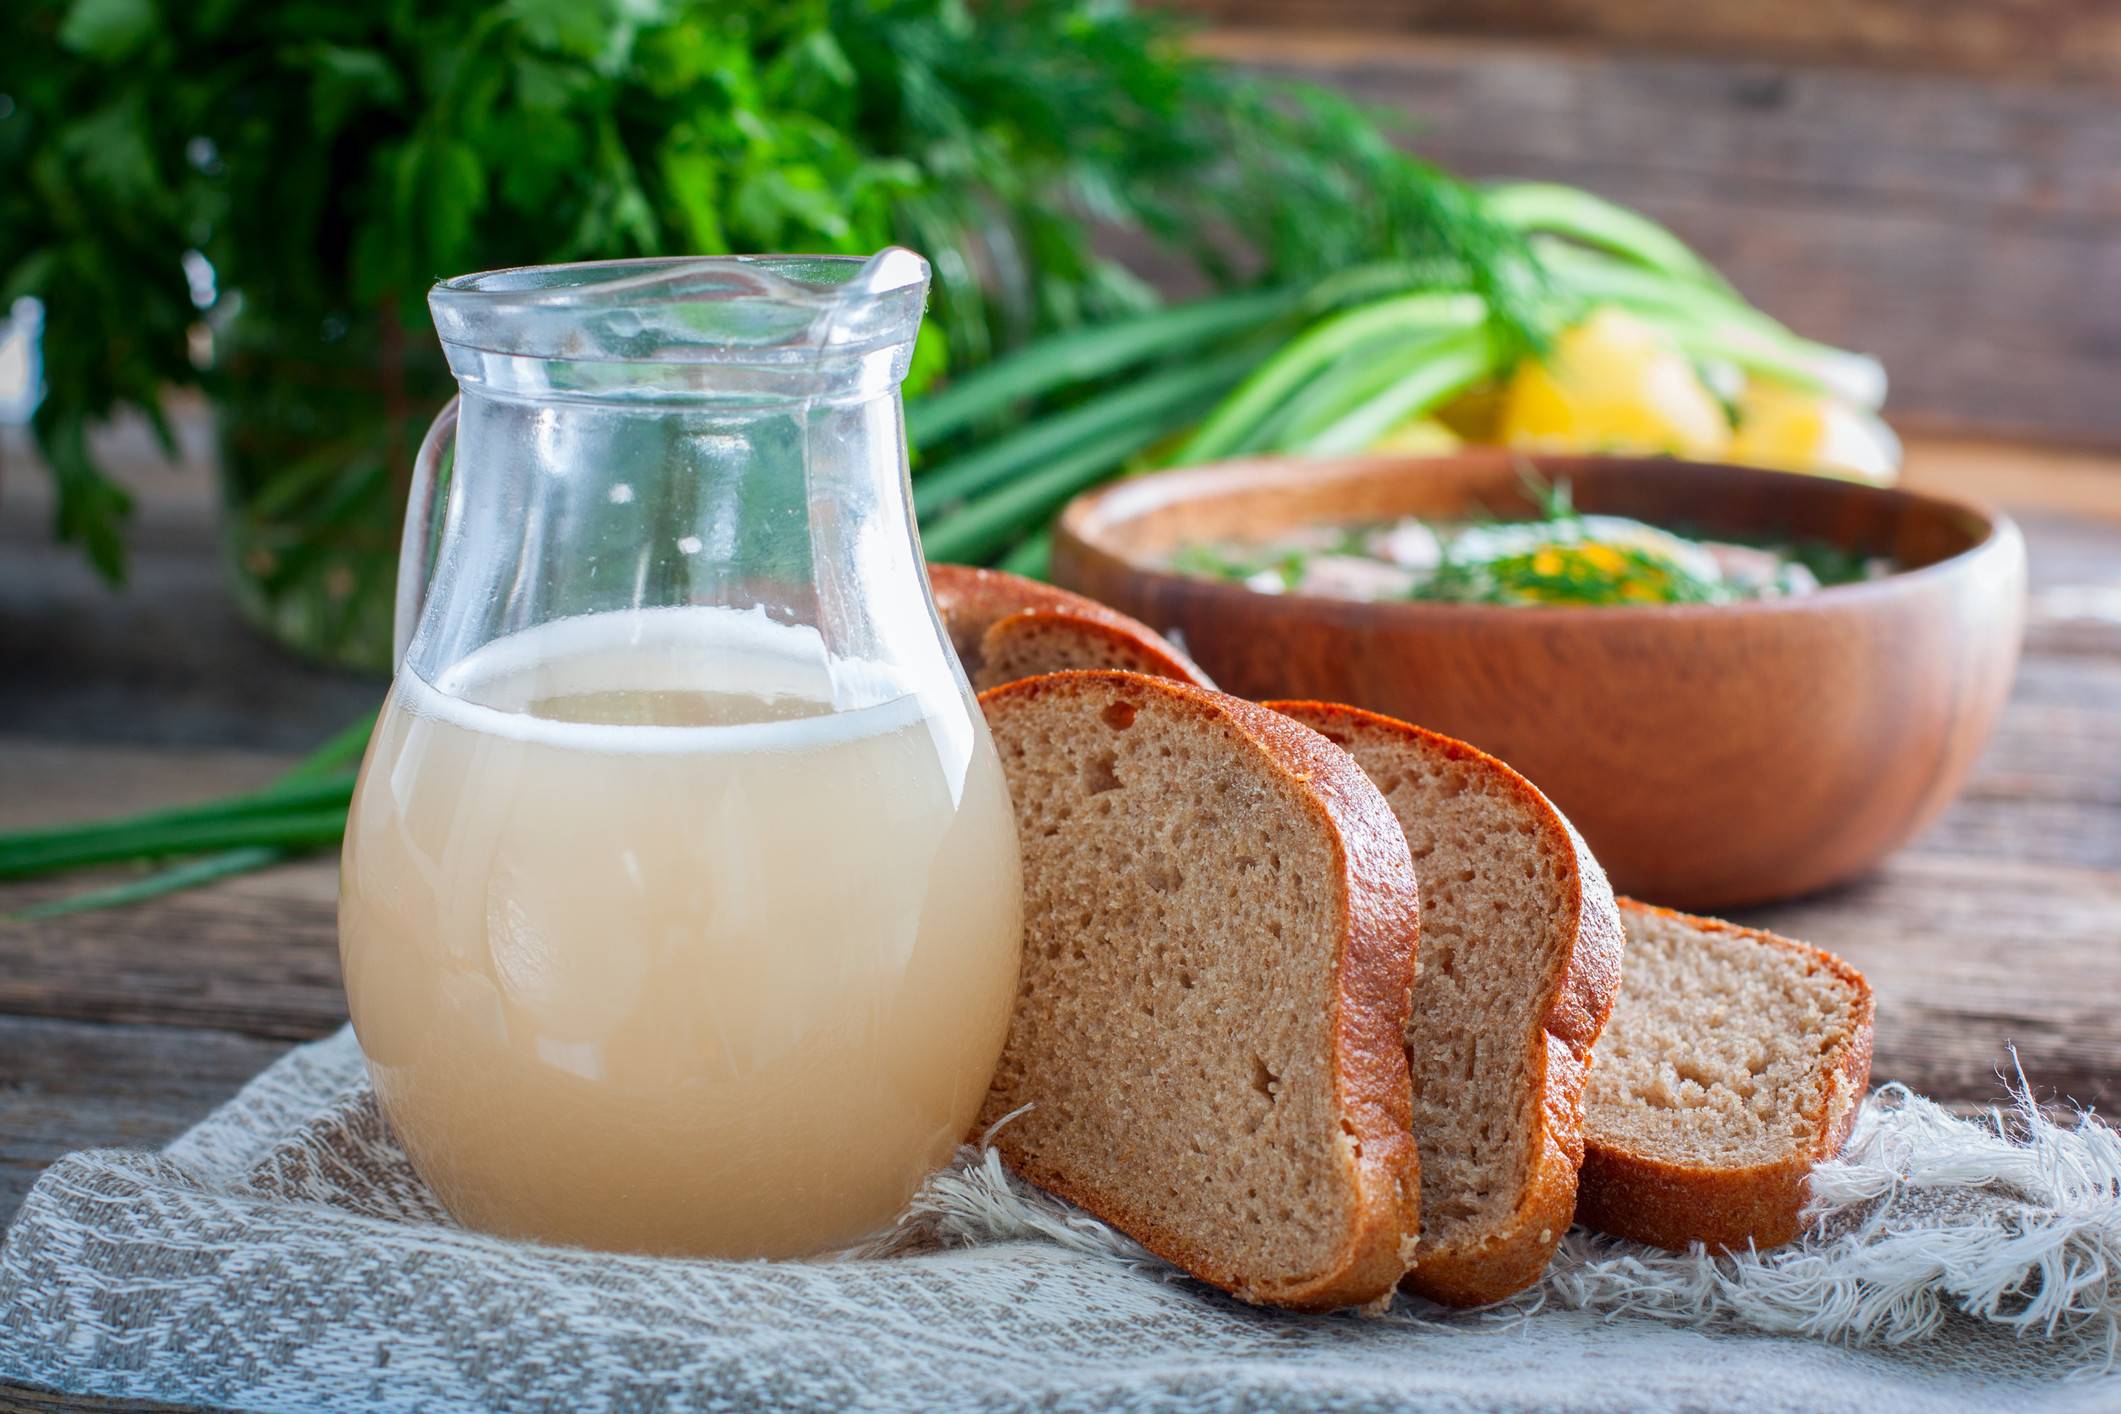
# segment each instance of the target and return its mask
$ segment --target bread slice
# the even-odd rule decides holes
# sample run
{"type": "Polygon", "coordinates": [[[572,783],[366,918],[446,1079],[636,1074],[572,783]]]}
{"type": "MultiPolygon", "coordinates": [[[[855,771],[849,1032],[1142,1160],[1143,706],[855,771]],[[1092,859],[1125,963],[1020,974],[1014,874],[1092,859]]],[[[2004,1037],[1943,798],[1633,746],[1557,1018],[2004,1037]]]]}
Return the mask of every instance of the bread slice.
{"type": "Polygon", "coordinates": [[[1085,597],[1005,572],[937,563],[928,570],[938,611],[973,687],[981,690],[1042,673],[1075,669],[1124,669],[1213,688],[1213,683],[1185,654],[1147,625],[1085,597]]]}
{"type": "Polygon", "coordinates": [[[1040,676],[988,691],[981,699],[1010,784],[1022,848],[1026,915],[1022,976],[1007,1042],[981,1117],[1007,1164],[1035,1183],[1077,1203],[1190,1273],[1252,1303],[1327,1310],[1387,1298],[1407,1265],[1418,1229],[1419,1169],[1409,1131],[1409,1083],[1403,1041],[1418,923],[1416,882],[1404,839],[1380,795],[1346,754],[1286,719],[1236,698],[1144,675],[1094,670],[1040,676]]]}
{"type": "Polygon", "coordinates": [[[1628,941],[1626,978],[1591,1076],[1587,1105],[1587,1146],[1578,1216],[1588,1227],[1677,1250],[1697,1241],[1719,1250],[1777,1246],[1799,1235],[1812,1165],[1840,1152],[1868,1085],[1874,1012],[1872,992],[1863,975],[1832,954],[1773,934],[1621,900],[1628,941]]]}
{"type": "Polygon", "coordinates": [[[1350,751],[1384,793],[1407,837],[1421,880],[1422,959],[1406,1039],[1413,1080],[1413,1134],[1423,1167],[1423,1241],[1407,1285],[1431,1299],[1455,1305],[1484,1304],[1513,1294],[1537,1281],[1573,1219],[1582,1154],[1585,1071],[1618,989],[1623,933],[1604,874],[1565,819],[1523,776],[1469,745],[1375,713],[1320,703],[1268,703],[1350,751]]]}

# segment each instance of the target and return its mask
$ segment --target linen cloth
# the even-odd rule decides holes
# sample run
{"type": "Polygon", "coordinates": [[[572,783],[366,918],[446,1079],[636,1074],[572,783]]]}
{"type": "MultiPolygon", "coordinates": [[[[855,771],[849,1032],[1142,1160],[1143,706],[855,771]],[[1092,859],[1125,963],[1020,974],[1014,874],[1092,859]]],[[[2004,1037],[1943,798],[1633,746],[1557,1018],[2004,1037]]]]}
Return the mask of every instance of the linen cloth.
{"type": "Polygon", "coordinates": [[[1458,1314],[1401,1295],[1384,1315],[1297,1316],[1248,1308],[1171,1271],[1110,1228],[1010,1178],[990,1151],[970,1150],[928,1185],[898,1227],[863,1251],[820,1262],[732,1263],[624,1257],[494,1240],[451,1225],[407,1163],[379,1114],[349,1031],[288,1054],[219,1111],[159,1153],[108,1151],[68,1155],[41,1177],[0,1247],[0,1378],[76,1392],[254,1409],[858,1409],[1226,1410],[2103,1409],[2120,1408],[2121,1142],[2102,1124],[2050,1125],[2029,1108],[1970,1123],[1891,1086],[1870,1100],[1846,1155],[1815,1176],[1815,1230],[1792,1248],[1732,1258],[1671,1254],[1576,1231],[1541,1286],[1498,1308],[1458,1314]]]}

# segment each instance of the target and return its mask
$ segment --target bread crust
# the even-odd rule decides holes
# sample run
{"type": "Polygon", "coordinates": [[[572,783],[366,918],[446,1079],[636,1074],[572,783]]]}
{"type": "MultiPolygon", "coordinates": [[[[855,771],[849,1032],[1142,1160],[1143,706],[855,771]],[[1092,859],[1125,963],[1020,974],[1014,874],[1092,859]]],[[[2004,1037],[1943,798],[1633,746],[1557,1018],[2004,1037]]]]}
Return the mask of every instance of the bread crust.
{"type": "Polygon", "coordinates": [[[976,685],[985,689],[1028,674],[1002,671],[996,667],[1012,646],[1042,633],[1065,632],[1071,636],[1070,648],[1084,656],[1072,668],[1094,665],[1112,670],[1134,671],[1209,688],[1214,686],[1178,649],[1136,622],[1114,614],[1110,619],[1072,610],[1033,608],[1006,615],[989,626],[982,638],[976,685]]]}
{"type": "Polygon", "coordinates": [[[1832,974],[1856,992],[1855,1018],[1849,1034],[1823,1066],[1823,1085],[1808,1107],[1811,1140],[1786,1158],[1762,1164],[1727,1168],[1679,1164],[1611,1144],[1589,1141],[1585,1155],[1579,1216],[1587,1227],[1676,1251],[1698,1241],[1717,1251],[1775,1247],[1801,1234],[1812,1166],[1842,1150],[1869,1084],[1876,1002],[1866,977],[1842,959],[1824,950],[1775,934],[1621,898],[1621,914],[1663,917],[1702,932],[1742,938],[1789,952],[1832,974]]]}
{"type": "MultiPolygon", "coordinates": [[[[1230,1268],[1149,1214],[1138,1213],[1014,1145],[1006,1125],[992,1143],[1018,1173],[1126,1232],[1156,1255],[1245,1301],[1302,1310],[1329,1310],[1386,1299],[1405,1270],[1419,1225],[1419,1165],[1411,1130],[1411,1085],[1403,1041],[1413,982],[1419,923],[1417,885],[1403,833],[1380,794],[1352,759],[1318,735],[1279,714],[1217,692],[1148,675],[1111,671],[1073,671],[1024,679],[984,692],[979,700],[991,718],[1055,695],[1089,692],[1141,701],[1157,696],[1258,748],[1325,828],[1339,876],[1340,944],[1333,963],[1332,1082],[1344,1140],[1353,1220],[1334,1258],[1323,1270],[1291,1278],[1264,1277],[1230,1268]]],[[[999,1118],[1010,1099],[990,1094],[983,1124],[999,1118]]]]}
{"type": "Polygon", "coordinates": [[[1575,873],[1574,916],[1562,925],[1572,939],[1564,962],[1548,983],[1541,1025],[1531,1041],[1526,1067],[1539,1096],[1526,1181],[1508,1218],[1476,1242],[1424,1248],[1403,1284],[1429,1299],[1455,1306],[1483,1305],[1514,1295],[1539,1279],[1574,1218],[1585,1151],[1584,1096],[1593,1049],[1609,1017],[1619,989],[1624,934],[1616,902],[1602,870],[1573,826],[1528,780],[1501,761],[1463,742],[1378,713],[1339,704],[1291,701],[1265,704],[1345,739],[1364,732],[1394,737],[1489,771],[1532,810],[1553,849],[1571,864],[1575,873]]]}
{"type": "Polygon", "coordinates": [[[929,565],[931,589],[938,613],[969,679],[982,690],[1001,684],[986,681],[987,658],[1017,635],[1063,624],[1092,640],[1104,642],[1133,661],[1141,671],[1210,689],[1215,685],[1187,655],[1146,624],[1081,595],[1006,572],[952,564],[929,565]]]}

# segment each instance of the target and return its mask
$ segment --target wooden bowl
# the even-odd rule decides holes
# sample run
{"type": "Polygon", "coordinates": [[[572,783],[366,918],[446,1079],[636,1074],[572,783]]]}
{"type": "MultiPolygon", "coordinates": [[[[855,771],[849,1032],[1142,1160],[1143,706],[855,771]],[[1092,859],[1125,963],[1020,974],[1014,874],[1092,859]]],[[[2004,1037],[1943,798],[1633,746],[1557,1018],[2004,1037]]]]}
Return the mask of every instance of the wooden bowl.
{"type": "Polygon", "coordinates": [[[1813,890],[1863,871],[1930,821],[1961,787],[2009,691],[2022,635],[2026,554],[2017,527],[1995,511],[1914,493],[1759,470],[1648,459],[1540,456],[1540,474],[1570,483],[1576,506],[1694,533],[1808,538],[1895,559],[1901,572],[1800,597],[1723,605],[1576,607],[1455,605],[1260,595],[1239,585],[1177,575],[1158,566],[1178,542],[1263,536],[1300,523],[1529,514],[1517,456],[1497,451],[1446,456],[1232,462],[1123,481],[1074,501],[1060,521],[1052,555],[1055,580],[1172,633],[1221,686],[1245,697],[1341,700],[1469,740],[1519,768],[1577,824],[1619,890],[1683,907],[1733,907],[1813,890]]]}

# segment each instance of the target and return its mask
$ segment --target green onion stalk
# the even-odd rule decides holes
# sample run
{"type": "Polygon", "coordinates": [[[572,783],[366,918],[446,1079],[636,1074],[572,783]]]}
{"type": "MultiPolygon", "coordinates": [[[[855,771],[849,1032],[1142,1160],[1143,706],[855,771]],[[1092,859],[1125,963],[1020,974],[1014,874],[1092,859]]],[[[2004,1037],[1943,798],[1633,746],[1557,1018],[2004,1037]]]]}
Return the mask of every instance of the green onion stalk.
{"type": "Polygon", "coordinates": [[[187,855],[180,863],[116,884],[51,900],[14,913],[15,920],[39,919],[139,902],[265,867],[306,852],[336,845],[343,832],[353,781],[352,767],[364,753],[376,718],[371,713],[342,730],[264,789],[192,806],[79,825],[0,833],[0,879],[21,879],[114,862],[152,862],[187,855]]]}
{"type": "MultiPolygon", "coordinates": [[[[996,565],[1033,577],[1046,574],[1054,515],[1077,493],[1115,477],[1248,454],[1329,455],[1357,452],[1469,391],[1499,380],[1554,332],[1606,304],[1660,327],[1685,353],[1876,408],[1885,382],[1876,362],[1804,339],[1750,305],[1675,235],[1641,216],[1564,185],[1521,184],[1488,188],[1478,198],[1486,216],[1518,243],[1514,293],[1446,265],[1358,264],[1304,285],[1226,293],[1048,337],[909,403],[905,423],[917,453],[912,498],[929,558],[996,565]]],[[[351,726],[267,788],[192,806],[82,825],[0,834],[0,880],[127,862],[162,866],[137,878],[37,905],[14,916],[33,919],[134,902],[272,865],[337,844],[372,717],[351,726]]]]}

